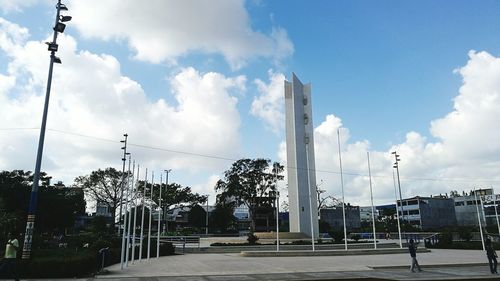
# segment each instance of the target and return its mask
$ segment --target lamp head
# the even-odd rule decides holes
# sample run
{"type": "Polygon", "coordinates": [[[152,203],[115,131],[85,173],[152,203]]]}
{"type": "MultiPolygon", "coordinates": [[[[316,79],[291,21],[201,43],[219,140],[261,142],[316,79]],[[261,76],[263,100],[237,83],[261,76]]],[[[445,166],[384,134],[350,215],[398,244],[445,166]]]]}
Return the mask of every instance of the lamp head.
{"type": "Polygon", "coordinates": [[[66,27],[66,25],[64,23],[58,22],[54,28],[53,28],[56,32],[63,33],[66,27]]]}
{"type": "Polygon", "coordinates": [[[66,22],[71,21],[72,17],[73,16],[61,16],[60,19],[61,22],[66,22]]]}

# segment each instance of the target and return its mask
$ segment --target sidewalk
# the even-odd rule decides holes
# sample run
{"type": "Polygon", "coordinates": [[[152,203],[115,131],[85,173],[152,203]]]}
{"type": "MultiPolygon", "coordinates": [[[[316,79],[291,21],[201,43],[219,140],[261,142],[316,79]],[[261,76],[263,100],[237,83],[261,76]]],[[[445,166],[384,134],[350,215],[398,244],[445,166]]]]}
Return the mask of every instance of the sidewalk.
{"type": "Polygon", "coordinates": [[[488,278],[492,277],[485,262],[486,258],[483,252],[478,250],[432,250],[432,252],[419,254],[418,258],[425,271],[421,273],[410,273],[408,267],[410,260],[409,254],[375,255],[363,256],[332,256],[324,257],[320,256],[298,257],[243,257],[238,254],[191,254],[162,257],[158,259],[154,258],[149,261],[134,264],[123,270],[120,270],[120,265],[114,265],[108,268],[110,274],[98,276],[95,279],[120,280],[185,280],[321,280],[355,278],[380,278],[396,280],[429,280],[444,279],[455,280],[460,279],[469,280],[473,278],[488,278]]]}

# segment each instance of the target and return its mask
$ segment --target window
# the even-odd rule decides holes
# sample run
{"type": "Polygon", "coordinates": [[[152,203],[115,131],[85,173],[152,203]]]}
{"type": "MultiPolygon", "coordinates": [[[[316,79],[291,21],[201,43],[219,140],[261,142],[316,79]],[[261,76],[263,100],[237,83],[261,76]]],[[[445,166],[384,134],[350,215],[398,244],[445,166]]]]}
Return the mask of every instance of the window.
{"type": "Polygon", "coordinates": [[[412,215],[419,215],[419,210],[409,210],[409,214],[412,215]]]}
{"type": "Polygon", "coordinates": [[[465,204],[465,202],[463,201],[459,201],[461,202],[455,202],[455,206],[464,206],[465,204]]]}

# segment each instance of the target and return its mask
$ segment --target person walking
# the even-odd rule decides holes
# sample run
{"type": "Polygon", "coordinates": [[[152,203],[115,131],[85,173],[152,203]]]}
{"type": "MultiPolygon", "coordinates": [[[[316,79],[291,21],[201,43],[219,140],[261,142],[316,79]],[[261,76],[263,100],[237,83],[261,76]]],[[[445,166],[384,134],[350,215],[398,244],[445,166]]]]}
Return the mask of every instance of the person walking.
{"type": "Polygon", "coordinates": [[[416,254],[417,248],[415,244],[413,239],[410,239],[408,247],[410,255],[412,259],[411,267],[410,268],[411,272],[415,272],[415,268],[417,268],[417,269],[420,273],[422,270],[420,267],[416,258],[416,254]]]}
{"type": "Polygon", "coordinates": [[[9,239],[6,245],[4,259],[1,268],[0,272],[4,272],[8,274],[7,276],[13,278],[15,279],[13,280],[19,281],[19,278],[17,272],[17,254],[19,247],[19,243],[16,237],[16,236],[11,233],[8,234],[8,239],[9,239]]]}
{"type": "Polygon", "coordinates": [[[498,273],[497,272],[497,255],[495,250],[492,245],[491,240],[490,238],[487,238],[485,242],[485,247],[488,260],[491,273],[494,274],[498,273]]]}

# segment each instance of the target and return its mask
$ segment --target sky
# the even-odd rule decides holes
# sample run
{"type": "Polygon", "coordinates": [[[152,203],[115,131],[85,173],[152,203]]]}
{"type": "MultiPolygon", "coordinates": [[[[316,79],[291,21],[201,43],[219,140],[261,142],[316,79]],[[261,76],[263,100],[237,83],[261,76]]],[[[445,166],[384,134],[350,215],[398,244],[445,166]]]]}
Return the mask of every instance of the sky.
{"type": "MultiPolygon", "coordinates": [[[[214,185],[235,160],[242,158],[266,158],[286,164],[283,81],[294,73],[305,83],[311,83],[317,179],[325,194],[340,198],[342,194],[337,136],[339,130],[346,202],[359,205],[370,205],[367,151],[370,157],[374,204],[388,204],[395,201],[392,150],[400,155],[400,172],[403,197],[445,194],[453,190],[468,192],[474,188],[499,188],[500,176],[500,2],[491,0],[471,1],[444,1],[350,0],[325,1],[229,0],[201,1],[63,0],[73,18],[58,39],[61,64],[55,65],[52,84],[42,167],[53,179],[71,185],[75,177],[108,167],[122,168],[121,138],[127,132],[131,157],[140,168],[139,177],[143,178],[147,167],[157,183],[163,170],[172,169],[168,180],[192,187],[195,192],[210,195],[209,203],[215,203],[214,185]]],[[[0,0],[0,170],[34,169],[49,63],[46,42],[51,40],[56,0],[0,0]]],[[[278,184],[286,201],[286,180],[278,184]]]]}

